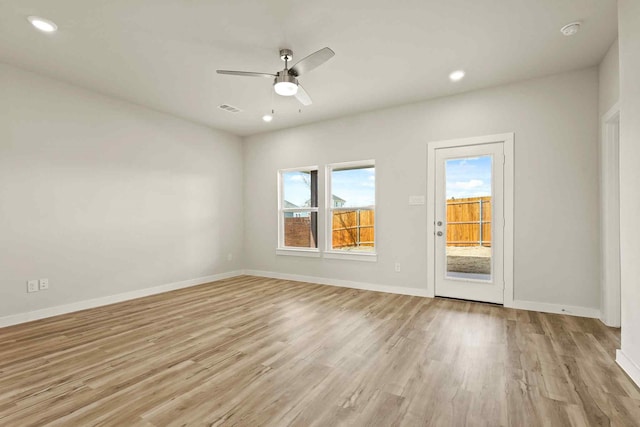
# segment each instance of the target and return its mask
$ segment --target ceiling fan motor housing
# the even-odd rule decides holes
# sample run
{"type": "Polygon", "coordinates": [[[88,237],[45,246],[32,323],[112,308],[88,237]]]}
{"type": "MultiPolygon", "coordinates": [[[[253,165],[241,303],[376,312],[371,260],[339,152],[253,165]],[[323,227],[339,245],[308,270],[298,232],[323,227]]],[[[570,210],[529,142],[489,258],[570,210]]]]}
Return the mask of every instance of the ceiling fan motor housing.
{"type": "Polygon", "coordinates": [[[278,72],[276,78],[275,76],[274,84],[287,82],[288,83],[292,83],[296,85],[298,85],[298,81],[296,77],[292,75],[285,71],[281,71],[279,72],[278,72]]]}

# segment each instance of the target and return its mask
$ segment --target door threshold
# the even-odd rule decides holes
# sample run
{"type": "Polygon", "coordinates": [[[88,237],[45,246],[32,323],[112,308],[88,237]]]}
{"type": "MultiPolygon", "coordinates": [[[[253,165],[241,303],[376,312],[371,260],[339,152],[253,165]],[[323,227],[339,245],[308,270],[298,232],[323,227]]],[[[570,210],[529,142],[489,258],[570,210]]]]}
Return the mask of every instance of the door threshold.
{"type": "Polygon", "coordinates": [[[467,302],[483,304],[499,307],[503,307],[504,309],[504,304],[488,302],[484,301],[473,300],[457,298],[452,297],[438,296],[433,297],[436,299],[453,300],[451,301],[467,302]]]}

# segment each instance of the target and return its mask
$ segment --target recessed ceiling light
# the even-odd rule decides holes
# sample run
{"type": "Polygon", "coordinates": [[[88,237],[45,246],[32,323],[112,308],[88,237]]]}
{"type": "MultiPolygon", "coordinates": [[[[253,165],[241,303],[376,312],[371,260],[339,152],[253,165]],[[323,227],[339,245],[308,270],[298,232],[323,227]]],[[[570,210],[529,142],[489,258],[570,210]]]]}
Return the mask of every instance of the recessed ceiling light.
{"type": "Polygon", "coordinates": [[[564,26],[560,30],[562,34],[566,36],[570,36],[574,35],[580,30],[581,22],[577,21],[568,24],[564,26]]]}
{"type": "Polygon", "coordinates": [[[267,122],[271,122],[273,120],[273,116],[271,114],[267,114],[262,117],[262,119],[263,121],[269,123],[267,122]]]}
{"type": "Polygon", "coordinates": [[[43,32],[50,33],[57,31],[57,25],[53,22],[49,20],[40,17],[34,16],[29,16],[27,19],[35,28],[43,32]]]}
{"type": "Polygon", "coordinates": [[[461,80],[465,76],[465,72],[462,70],[455,70],[457,71],[453,71],[449,76],[450,80],[456,82],[461,80]]]}

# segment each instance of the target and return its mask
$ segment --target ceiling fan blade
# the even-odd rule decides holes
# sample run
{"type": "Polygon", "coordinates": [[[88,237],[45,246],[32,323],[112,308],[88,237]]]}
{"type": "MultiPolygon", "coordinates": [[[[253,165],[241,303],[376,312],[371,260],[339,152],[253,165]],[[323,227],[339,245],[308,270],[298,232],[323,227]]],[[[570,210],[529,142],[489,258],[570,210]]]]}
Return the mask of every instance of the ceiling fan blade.
{"type": "Polygon", "coordinates": [[[274,74],[265,73],[253,72],[238,71],[224,70],[217,70],[217,74],[222,74],[239,76],[256,77],[260,77],[273,78],[277,76],[274,74]]]}
{"type": "Polygon", "coordinates": [[[298,85],[298,89],[295,95],[296,99],[305,106],[311,105],[312,101],[310,97],[304,88],[300,85],[298,85]]]}
{"type": "Polygon", "coordinates": [[[315,52],[304,58],[294,65],[289,71],[290,74],[296,76],[296,77],[308,72],[316,68],[332,58],[336,54],[328,46],[315,52]]]}

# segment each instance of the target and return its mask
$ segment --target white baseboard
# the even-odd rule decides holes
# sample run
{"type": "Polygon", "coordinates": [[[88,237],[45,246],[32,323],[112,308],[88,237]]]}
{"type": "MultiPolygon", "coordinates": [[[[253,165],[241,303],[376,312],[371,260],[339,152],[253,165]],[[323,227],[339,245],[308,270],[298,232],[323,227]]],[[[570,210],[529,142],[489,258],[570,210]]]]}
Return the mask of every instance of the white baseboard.
{"type": "Polygon", "coordinates": [[[208,276],[141,289],[124,293],[71,303],[33,311],[0,317],[0,327],[4,327],[55,316],[130,300],[202,284],[242,275],[243,271],[240,270],[208,276]]]}
{"type": "Polygon", "coordinates": [[[640,367],[635,363],[619,348],[616,352],[616,362],[627,374],[635,383],[640,388],[640,367]]]}
{"type": "Polygon", "coordinates": [[[427,289],[404,287],[400,287],[384,285],[327,278],[275,272],[254,270],[245,270],[244,273],[248,275],[285,280],[289,280],[303,282],[341,287],[373,291],[413,296],[429,297],[427,289]]]}
{"type": "MultiPolygon", "coordinates": [[[[425,288],[400,287],[320,277],[255,270],[238,270],[229,272],[161,285],[149,288],[62,305],[8,316],[0,317],[0,327],[4,327],[106,305],[189,287],[233,277],[245,274],[254,276],[319,284],[380,292],[423,297],[432,297],[425,288]]],[[[599,309],[526,301],[516,300],[508,306],[514,308],[541,312],[572,315],[581,317],[600,318],[600,313],[599,309]]]]}
{"type": "MultiPolygon", "coordinates": [[[[417,288],[399,287],[384,285],[327,278],[275,272],[255,270],[245,270],[244,274],[254,276],[286,280],[290,280],[310,283],[343,287],[412,296],[433,297],[426,289],[417,288]]],[[[563,305],[528,301],[516,300],[507,306],[512,308],[526,310],[557,314],[561,314],[592,318],[600,318],[600,313],[599,309],[584,307],[563,305]]]]}
{"type": "Polygon", "coordinates": [[[574,316],[601,319],[600,310],[595,308],[557,304],[519,300],[515,300],[508,306],[512,308],[533,311],[556,314],[564,314],[574,316]]]}

